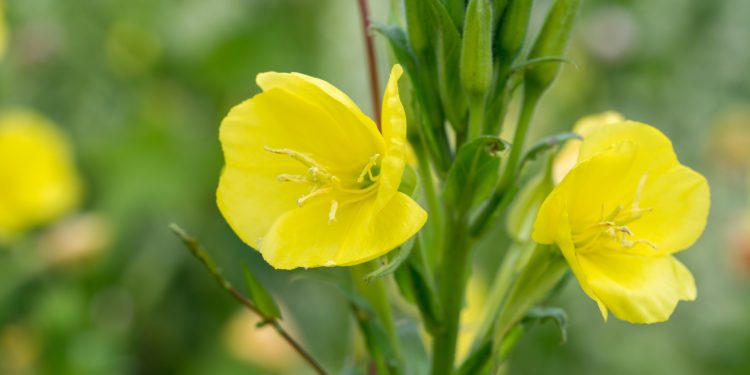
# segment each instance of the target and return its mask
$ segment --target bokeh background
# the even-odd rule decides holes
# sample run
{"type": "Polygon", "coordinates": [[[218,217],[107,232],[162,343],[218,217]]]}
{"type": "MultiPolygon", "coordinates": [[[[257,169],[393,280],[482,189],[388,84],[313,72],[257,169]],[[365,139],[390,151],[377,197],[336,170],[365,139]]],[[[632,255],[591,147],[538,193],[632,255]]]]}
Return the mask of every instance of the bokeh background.
{"type": "MultiPolygon", "coordinates": [[[[324,78],[348,93],[369,112],[362,36],[354,0],[5,0],[8,50],[0,65],[0,111],[16,108],[32,109],[57,123],[70,137],[85,189],[84,201],[74,214],[28,233],[23,240],[0,252],[0,374],[247,374],[306,373],[303,365],[268,330],[255,330],[256,319],[224,294],[168,230],[169,222],[177,222],[202,240],[232,281],[241,286],[241,262],[246,262],[281,300],[287,323],[326,367],[344,373],[355,366],[351,348],[361,352],[344,299],[328,286],[306,275],[338,276],[339,270],[274,272],[230,231],[214,204],[214,192],[223,161],[217,136],[219,122],[230,107],[258,92],[253,79],[261,71],[297,71],[324,78]]],[[[583,6],[569,54],[575,65],[566,65],[554,89],[545,97],[534,124],[534,137],[568,129],[582,115],[613,109],[662,129],[673,141],[681,161],[708,176],[712,190],[712,211],[704,237],[680,257],[696,276],[700,296],[695,303],[682,303],[668,323],[638,327],[612,319],[604,324],[594,303],[571,281],[553,302],[570,313],[569,340],[563,345],[552,323],[534,327],[511,356],[510,374],[747,374],[750,370],[750,108],[750,2],[743,0],[586,0],[583,6]]],[[[372,0],[374,19],[387,21],[388,2],[372,0]]],[[[480,294],[491,267],[477,267],[476,293],[480,294]]],[[[388,69],[386,50],[379,40],[381,77],[388,69]]],[[[539,0],[534,24],[539,25],[549,1],[539,0]]],[[[494,245],[485,244],[480,254],[492,264],[494,245]]]]}

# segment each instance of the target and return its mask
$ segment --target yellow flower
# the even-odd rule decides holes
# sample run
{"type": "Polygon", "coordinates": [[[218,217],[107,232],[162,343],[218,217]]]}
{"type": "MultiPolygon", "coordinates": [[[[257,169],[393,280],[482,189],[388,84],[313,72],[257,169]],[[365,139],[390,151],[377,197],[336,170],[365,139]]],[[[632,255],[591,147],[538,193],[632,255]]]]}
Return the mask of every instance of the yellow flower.
{"type": "MultiPolygon", "coordinates": [[[[553,179],[555,184],[559,184],[568,172],[576,165],[581,141],[573,139],[566,142],[564,146],[555,157],[553,165],[553,179]]],[[[586,116],[578,120],[573,127],[573,131],[582,137],[586,136],[601,126],[621,122],[625,120],[620,113],[612,111],[586,116]]]]}
{"type": "Polygon", "coordinates": [[[40,116],[29,112],[15,111],[0,115],[0,243],[11,238],[34,226],[53,220],[75,208],[79,201],[81,190],[80,181],[75,169],[69,143],[55,126],[40,116]]]}
{"type": "Polygon", "coordinates": [[[218,186],[217,203],[226,220],[243,241],[260,251],[266,261],[276,268],[289,269],[298,267],[343,266],[358,264],[378,257],[398,246],[416,233],[426,222],[426,212],[412,199],[398,190],[405,164],[406,146],[406,119],[396,86],[403,69],[397,64],[392,70],[383,101],[382,136],[372,120],[365,116],[349,97],[325,81],[297,73],[261,73],[256,79],[263,92],[233,108],[221,124],[220,135],[226,164],[218,186]]]}
{"type": "Polygon", "coordinates": [[[577,164],[544,201],[537,217],[532,238],[541,244],[556,243],[559,247],[586,294],[597,302],[605,321],[609,310],[620,319],[635,323],[653,323],[668,319],[679,300],[695,300],[696,292],[693,276],[672,254],[691,246],[701,234],[705,226],[709,208],[709,187],[704,177],[679,163],[668,138],[651,126],[629,121],[598,128],[582,141],[577,164]]]}

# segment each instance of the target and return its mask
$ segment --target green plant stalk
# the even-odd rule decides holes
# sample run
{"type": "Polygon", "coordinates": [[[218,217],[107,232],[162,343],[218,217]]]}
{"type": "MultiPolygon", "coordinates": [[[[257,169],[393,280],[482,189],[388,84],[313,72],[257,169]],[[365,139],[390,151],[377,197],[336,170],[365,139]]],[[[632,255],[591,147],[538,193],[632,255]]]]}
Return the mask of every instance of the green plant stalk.
{"type": "Polygon", "coordinates": [[[533,85],[526,85],[524,92],[524,97],[521,112],[515,132],[511,149],[503,173],[498,181],[498,185],[486,204],[471,225],[471,235],[475,238],[480,238],[486,231],[492,221],[492,217],[496,214],[498,208],[503,201],[509,202],[505,197],[512,189],[513,183],[517,175],[517,171],[530,124],[537,104],[544,89],[540,89],[533,85]]]}
{"type": "Polygon", "coordinates": [[[369,283],[365,281],[365,276],[379,268],[375,261],[371,261],[366,263],[351,267],[351,272],[354,284],[355,290],[367,300],[373,308],[380,319],[397,356],[400,358],[400,349],[398,345],[399,342],[395,327],[392,311],[385,284],[383,279],[379,279],[369,283]]]}
{"type": "MultiPolygon", "coordinates": [[[[468,141],[472,140],[478,137],[482,134],[482,125],[484,117],[484,97],[480,95],[471,95],[469,99],[469,126],[468,141]]],[[[457,148],[461,147],[457,144],[457,148]]]]}
{"type": "Polygon", "coordinates": [[[497,319],[494,336],[494,344],[496,348],[502,345],[504,340],[513,327],[521,320],[528,310],[541,301],[555,286],[564,275],[567,269],[567,264],[561,254],[557,253],[556,249],[552,250],[548,247],[539,245],[533,250],[534,252],[526,265],[516,279],[509,295],[497,319]]]}
{"type": "MultiPolygon", "coordinates": [[[[439,291],[443,308],[444,315],[441,327],[434,337],[433,347],[432,370],[432,375],[448,375],[452,373],[455,359],[458,333],[460,326],[460,313],[462,308],[472,243],[468,231],[468,221],[467,208],[459,207],[445,229],[447,238],[444,244],[443,254],[439,277],[440,286],[439,291]]],[[[446,213],[454,210],[447,209],[446,213]]]]}
{"type": "Polygon", "coordinates": [[[228,292],[233,298],[253,312],[257,314],[265,324],[269,324],[304,360],[317,374],[323,375],[327,374],[320,364],[287,332],[276,318],[266,315],[251,301],[240,292],[234,288],[228,280],[223,275],[221,270],[210,256],[200,244],[191,236],[176,224],[170,224],[170,228],[180,239],[193,256],[200,260],[204,267],[212,276],[219,286],[228,292]]]}

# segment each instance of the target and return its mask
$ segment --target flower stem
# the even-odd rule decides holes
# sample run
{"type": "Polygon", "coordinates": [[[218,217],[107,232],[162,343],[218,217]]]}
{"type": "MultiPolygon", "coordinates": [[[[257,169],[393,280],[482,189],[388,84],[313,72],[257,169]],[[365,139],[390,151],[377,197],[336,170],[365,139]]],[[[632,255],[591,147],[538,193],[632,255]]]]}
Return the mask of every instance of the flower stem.
{"type": "Polygon", "coordinates": [[[375,122],[379,130],[381,129],[380,121],[381,119],[380,98],[379,91],[379,83],[377,71],[377,65],[373,38],[369,32],[370,24],[370,19],[367,0],[358,0],[359,12],[360,12],[361,24],[365,40],[365,45],[367,60],[367,67],[369,78],[373,113],[375,122]]]}
{"type": "MultiPolygon", "coordinates": [[[[459,209],[449,222],[446,230],[447,238],[445,243],[439,277],[440,287],[439,291],[444,312],[443,323],[434,338],[432,365],[432,375],[447,375],[452,373],[455,359],[458,333],[460,326],[460,315],[463,305],[464,292],[466,283],[471,243],[468,231],[468,223],[466,211],[459,209]]],[[[453,210],[445,210],[450,213],[453,210]]]]}
{"type": "Polygon", "coordinates": [[[213,260],[198,242],[181,228],[175,224],[171,224],[170,229],[177,235],[192,254],[201,261],[201,262],[221,287],[225,290],[237,301],[259,316],[263,323],[270,325],[284,341],[290,345],[317,374],[322,375],[328,374],[317,361],[287,332],[276,318],[265,314],[246,297],[231,285],[213,260]]]}

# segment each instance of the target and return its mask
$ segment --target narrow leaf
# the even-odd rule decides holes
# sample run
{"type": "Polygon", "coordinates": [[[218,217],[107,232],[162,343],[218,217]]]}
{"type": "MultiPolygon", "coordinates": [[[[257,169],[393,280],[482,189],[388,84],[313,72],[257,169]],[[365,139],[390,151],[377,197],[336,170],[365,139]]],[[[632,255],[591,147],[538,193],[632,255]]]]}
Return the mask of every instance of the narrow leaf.
{"type": "Polygon", "coordinates": [[[560,331],[561,340],[561,344],[564,344],[567,340],[567,334],[568,318],[566,313],[563,309],[554,307],[536,307],[529,310],[522,321],[525,324],[530,324],[536,322],[543,323],[547,321],[552,321],[556,324],[560,331]]]}
{"type": "Polygon", "coordinates": [[[271,295],[255,277],[247,265],[243,263],[243,269],[244,277],[250,300],[254,303],[260,312],[267,318],[281,319],[281,313],[277,304],[271,295]]]}
{"type": "Polygon", "coordinates": [[[531,147],[526,153],[523,158],[519,168],[520,169],[524,166],[526,162],[533,161],[541,154],[568,140],[575,139],[581,140],[582,138],[579,134],[572,132],[566,132],[557,134],[543,138],[531,147]]]}

